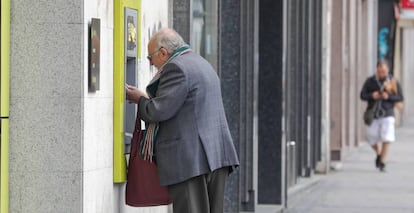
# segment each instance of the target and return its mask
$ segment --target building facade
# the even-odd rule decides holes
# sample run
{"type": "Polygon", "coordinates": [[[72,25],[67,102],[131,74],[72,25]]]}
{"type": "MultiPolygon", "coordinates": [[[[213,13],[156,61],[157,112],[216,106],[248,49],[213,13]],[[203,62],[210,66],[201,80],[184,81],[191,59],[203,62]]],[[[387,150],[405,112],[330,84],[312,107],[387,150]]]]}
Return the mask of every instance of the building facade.
{"type": "Polygon", "coordinates": [[[133,208],[125,205],[124,196],[125,182],[116,178],[120,171],[116,169],[117,134],[115,130],[119,123],[115,114],[118,105],[126,103],[120,101],[116,88],[117,81],[124,72],[115,69],[120,52],[116,48],[118,34],[124,34],[124,22],[118,20],[126,7],[137,11],[135,23],[137,29],[135,54],[137,58],[135,65],[137,70],[136,85],[142,89],[149,80],[154,71],[146,60],[146,44],[151,36],[158,28],[168,27],[169,1],[104,1],[78,1],[32,2],[11,1],[10,39],[10,64],[10,118],[9,183],[9,212],[168,212],[168,207],[158,207],[146,209],[133,208]],[[95,50],[100,52],[99,75],[99,86],[92,92],[88,83],[90,65],[89,58],[92,51],[90,26],[93,17],[100,20],[99,44],[95,50]],[[121,9],[119,14],[116,8],[121,9]]]}
{"type": "MultiPolygon", "coordinates": [[[[174,27],[190,45],[213,65],[221,79],[223,98],[227,117],[241,165],[229,178],[226,187],[225,212],[278,212],[289,206],[304,186],[313,181],[316,174],[326,174],[333,168],[338,170],[342,158],[350,151],[364,142],[364,128],[361,117],[365,106],[359,99],[359,92],[366,77],[374,73],[377,56],[377,34],[378,0],[339,1],[333,0],[262,0],[258,1],[220,0],[143,0],[31,1],[1,0],[1,177],[1,212],[8,212],[161,213],[172,212],[170,206],[135,208],[126,206],[124,195],[131,123],[135,118],[135,107],[125,102],[124,91],[125,82],[143,89],[156,71],[144,57],[148,54],[146,46],[152,34],[163,27],[174,27]]],[[[397,23],[402,38],[396,45],[398,59],[394,65],[401,68],[401,78],[411,79],[410,70],[412,61],[407,58],[413,52],[408,48],[397,49],[412,42],[412,24],[408,16],[397,23]]],[[[413,113],[406,107],[406,113],[413,113]]]]}

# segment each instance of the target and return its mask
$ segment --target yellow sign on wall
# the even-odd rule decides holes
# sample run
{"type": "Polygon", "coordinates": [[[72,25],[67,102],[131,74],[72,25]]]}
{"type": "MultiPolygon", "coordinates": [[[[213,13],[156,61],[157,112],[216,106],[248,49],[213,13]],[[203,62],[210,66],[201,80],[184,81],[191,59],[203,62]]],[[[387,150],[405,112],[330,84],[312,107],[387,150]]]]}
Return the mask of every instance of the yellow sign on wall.
{"type": "Polygon", "coordinates": [[[9,84],[10,52],[10,0],[1,0],[1,13],[0,17],[1,21],[1,52],[0,59],[1,57],[0,79],[1,83],[0,90],[0,113],[1,117],[0,122],[1,133],[0,138],[0,172],[1,176],[0,181],[0,213],[8,213],[8,196],[9,160],[9,93],[9,84]]]}

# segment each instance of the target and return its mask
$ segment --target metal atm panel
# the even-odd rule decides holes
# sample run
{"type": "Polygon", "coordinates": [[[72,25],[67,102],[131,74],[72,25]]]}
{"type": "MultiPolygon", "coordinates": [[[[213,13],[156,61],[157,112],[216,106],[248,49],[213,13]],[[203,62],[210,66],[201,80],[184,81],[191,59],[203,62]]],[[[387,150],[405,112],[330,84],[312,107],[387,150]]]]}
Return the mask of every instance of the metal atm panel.
{"type": "MultiPolygon", "coordinates": [[[[138,11],[134,9],[129,8],[125,8],[124,24],[125,36],[124,40],[125,50],[125,71],[124,75],[125,83],[129,85],[137,86],[137,19],[138,11]]],[[[124,131],[125,135],[124,137],[125,149],[125,153],[130,153],[130,142],[132,138],[132,134],[134,130],[136,114],[137,107],[135,103],[130,103],[126,101],[124,115],[124,131]]]]}

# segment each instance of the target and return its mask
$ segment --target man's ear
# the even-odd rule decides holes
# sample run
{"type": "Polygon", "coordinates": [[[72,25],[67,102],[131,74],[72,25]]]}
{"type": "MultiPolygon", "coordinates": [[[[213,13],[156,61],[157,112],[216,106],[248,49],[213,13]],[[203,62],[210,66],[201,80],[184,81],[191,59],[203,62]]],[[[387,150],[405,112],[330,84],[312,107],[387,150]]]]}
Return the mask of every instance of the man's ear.
{"type": "Polygon", "coordinates": [[[168,52],[167,49],[166,49],[162,47],[160,51],[163,55],[164,56],[168,56],[168,52]]]}

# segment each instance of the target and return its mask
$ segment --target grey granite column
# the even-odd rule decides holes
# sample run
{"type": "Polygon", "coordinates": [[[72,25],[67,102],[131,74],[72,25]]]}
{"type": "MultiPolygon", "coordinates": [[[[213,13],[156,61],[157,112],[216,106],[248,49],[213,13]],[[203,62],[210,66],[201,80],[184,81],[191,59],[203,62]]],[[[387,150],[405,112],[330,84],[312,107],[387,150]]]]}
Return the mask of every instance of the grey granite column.
{"type": "MultiPolygon", "coordinates": [[[[234,142],[239,154],[242,158],[240,150],[241,144],[240,131],[241,125],[240,110],[240,91],[241,87],[240,82],[240,53],[241,49],[240,44],[240,1],[236,0],[220,1],[220,18],[221,22],[220,35],[220,65],[219,73],[221,78],[222,86],[223,100],[229,125],[234,142]]],[[[239,212],[240,198],[240,168],[236,172],[231,175],[227,183],[225,201],[225,212],[239,212]]],[[[240,167],[244,167],[243,163],[240,167]]]]}
{"type": "Polygon", "coordinates": [[[83,68],[83,1],[13,1],[11,5],[11,68],[10,85],[11,89],[10,106],[10,198],[10,212],[33,212],[52,213],[56,212],[77,213],[82,212],[82,119],[83,109],[82,104],[83,68]]]}
{"type": "Polygon", "coordinates": [[[331,84],[330,89],[330,140],[331,160],[338,161],[342,159],[342,132],[343,128],[342,117],[343,108],[342,99],[342,90],[343,86],[342,73],[343,62],[342,57],[343,57],[342,40],[342,29],[343,27],[342,22],[343,12],[342,3],[338,1],[332,1],[332,22],[331,43],[330,43],[332,50],[338,50],[334,52],[336,53],[330,55],[331,64],[330,71],[331,72],[330,79],[331,84]]]}
{"type": "Polygon", "coordinates": [[[261,204],[281,204],[284,195],[283,184],[284,180],[283,165],[284,163],[282,149],[283,144],[282,137],[282,128],[283,80],[282,82],[283,58],[283,1],[265,0],[260,0],[259,47],[259,52],[260,56],[259,63],[259,141],[258,148],[259,152],[258,161],[258,202],[261,204]]]}
{"type": "Polygon", "coordinates": [[[191,1],[192,0],[174,0],[173,3],[173,27],[183,38],[185,42],[189,43],[192,30],[191,1]]]}

